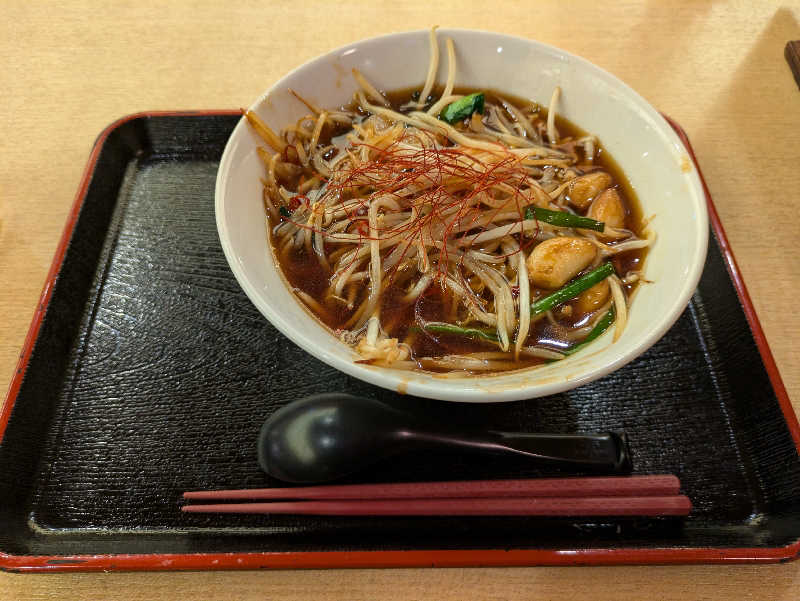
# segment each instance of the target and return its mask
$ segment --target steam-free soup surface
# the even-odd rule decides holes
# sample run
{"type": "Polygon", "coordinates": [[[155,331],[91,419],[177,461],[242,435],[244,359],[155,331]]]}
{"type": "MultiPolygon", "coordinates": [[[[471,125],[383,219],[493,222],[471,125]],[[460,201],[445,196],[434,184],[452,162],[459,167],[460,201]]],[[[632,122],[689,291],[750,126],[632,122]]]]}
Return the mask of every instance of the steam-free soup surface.
{"type": "MultiPolygon", "coordinates": [[[[459,324],[463,327],[490,332],[491,326],[475,320],[462,298],[441,281],[434,281],[412,301],[407,298],[420,278],[414,265],[401,264],[385,274],[379,306],[381,335],[406,345],[410,355],[403,363],[413,362],[419,368],[432,371],[450,371],[450,363],[442,357],[466,357],[467,365],[461,369],[480,373],[528,367],[542,363],[546,358],[501,349],[496,341],[474,336],[428,330],[425,323],[459,324]],[[489,366],[485,370],[477,364],[481,361],[489,366]]],[[[289,284],[314,314],[337,335],[353,336],[355,315],[370,293],[370,282],[363,277],[346,285],[338,296],[330,294],[337,259],[344,254],[344,247],[323,238],[323,248],[290,245],[271,233],[273,251],[289,284]],[[327,257],[327,266],[319,259],[317,249],[327,257]]],[[[624,229],[630,231],[634,238],[644,238],[644,225],[639,205],[627,179],[612,158],[598,142],[590,146],[591,157],[587,156],[586,144],[576,144],[589,135],[563,118],[555,117],[559,148],[567,149],[574,158],[570,175],[604,172],[612,178],[607,188],[615,190],[624,207],[624,229]]],[[[607,293],[595,306],[588,306],[586,296],[563,303],[531,323],[523,347],[566,351],[579,343],[592,321],[597,321],[600,310],[607,311],[611,295],[607,293]]],[[[617,253],[609,256],[629,300],[638,282],[647,247],[617,253]]],[[[312,165],[303,168],[300,152],[288,144],[280,160],[297,168],[275,173],[276,181],[287,190],[297,190],[319,174],[312,165]]],[[[352,131],[352,124],[325,122],[319,132],[316,148],[327,151],[320,155],[327,162],[347,151],[346,134],[352,131]]],[[[484,91],[487,106],[502,107],[510,103],[543,133],[546,128],[547,111],[531,102],[490,91],[484,91]]],[[[413,109],[409,104],[419,100],[419,88],[385,94],[393,110],[406,115],[413,109]]],[[[307,194],[291,194],[287,206],[269,218],[270,230],[293,217],[292,212],[301,204],[310,201],[307,194]]],[[[365,211],[356,209],[351,223],[341,232],[368,236],[365,211]]],[[[519,275],[510,268],[512,261],[494,267],[510,282],[514,301],[518,303],[519,275]]],[[[465,283],[479,297],[487,285],[471,271],[462,267],[465,283]]],[[[518,252],[530,254],[536,243],[535,232],[511,236],[521,248],[518,252]]],[[[370,118],[371,112],[356,103],[342,110],[355,116],[356,127],[370,118]]],[[[477,112],[454,125],[457,131],[479,131],[483,125],[475,121],[477,112]]],[[[531,285],[529,294],[531,303],[549,294],[554,290],[531,285]]],[[[470,246],[471,250],[502,255],[495,242],[470,246]]],[[[569,203],[569,193],[564,193],[559,200],[567,211],[580,215],[588,212],[569,203]]],[[[441,95],[441,89],[433,89],[425,105],[429,106],[441,95]]],[[[383,182],[379,179],[361,193],[375,193],[383,182]]],[[[486,228],[477,225],[462,235],[478,234],[486,228]]],[[[476,119],[492,125],[491,115],[484,113],[476,119]]],[[[506,112],[505,126],[513,125],[512,113],[506,112]]],[[[545,165],[539,171],[564,169],[545,165]]],[[[456,90],[458,94],[467,95],[475,90],[456,90]]],[[[385,261],[391,247],[380,252],[385,261]]],[[[618,242],[606,239],[610,247],[618,242]]],[[[392,183],[389,174],[385,183],[392,183]]]]}

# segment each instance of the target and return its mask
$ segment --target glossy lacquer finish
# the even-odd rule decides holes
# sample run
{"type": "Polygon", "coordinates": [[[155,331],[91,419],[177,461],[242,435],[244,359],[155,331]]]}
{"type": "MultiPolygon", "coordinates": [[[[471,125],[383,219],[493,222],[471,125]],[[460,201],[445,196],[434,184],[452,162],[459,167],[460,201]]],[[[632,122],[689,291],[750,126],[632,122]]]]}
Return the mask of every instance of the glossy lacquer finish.
{"type": "MultiPolygon", "coordinates": [[[[800,466],[796,446],[797,424],[712,207],[713,240],[699,289],[675,326],[647,353],[622,369],[585,387],[534,400],[490,405],[437,402],[395,394],[347,376],[309,356],[272,328],[243,294],[229,270],[217,238],[212,205],[217,162],[237,118],[236,114],[142,115],[116,124],[100,138],[69,222],[0,421],[0,565],[10,570],[73,570],[442,565],[509,565],[636,562],[775,561],[793,558],[800,545],[800,466]],[[626,431],[638,473],[674,473],[695,507],[686,521],[659,520],[508,518],[392,518],[183,515],[179,510],[182,491],[277,486],[259,467],[255,445],[261,424],[292,399],[324,392],[349,392],[460,429],[553,433],[626,431]]],[[[566,473],[555,465],[452,451],[427,451],[382,459],[341,483],[533,477],[566,473]]]]}
{"type": "Polygon", "coordinates": [[[290,402],[268,418],[261,429],[258,442],[259,463],[266,473],[283,481],[298,483],[315,483],[331,481],[357,472],[379,461],[411,452],[487,454],[500,458],[525,458],[538,465],[553,465],[575,470],[622,474],[631,472],[632,464],[624,434],[611,433],[595,434],[554,434],[507,432],[454,427],[446,423],[435,422],[422,415],[400,410],[377,400],[340,393],[323,393],[290,402]]]}

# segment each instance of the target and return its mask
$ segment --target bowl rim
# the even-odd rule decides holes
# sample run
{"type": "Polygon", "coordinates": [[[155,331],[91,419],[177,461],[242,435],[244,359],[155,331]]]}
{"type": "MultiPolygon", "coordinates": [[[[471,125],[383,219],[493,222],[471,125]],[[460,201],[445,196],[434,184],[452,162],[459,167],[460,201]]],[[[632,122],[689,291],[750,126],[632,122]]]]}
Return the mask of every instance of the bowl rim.
{"type": "MultiPolygon", "coordinates": [[[[374,385],[401,393],[445,401],[476,402],[504,402],[535,398],[563,392],[594,381],[626,365],[654,345],[674,324],[685,309],[701,277],[707,252],[709,222],[706,198],[696,167],[690,173],[690,188],[696,193],[688,197],[699,199],[696,215],[697,250],[669,310],[662,314],[657,326],[653,328],[627,351],[606,364],[576,376],[512,387],[493,386],[491,390],[468,384],[494,381],[507,375],[534,368],[459,378],[437,378],[433,376],[423,381],[410,379],[408,372],[355,363],[351,355],[328,353],[315,344],[316,337],[297,330],[275,311],[272,304],[265,301],[256,287],[251,283],[237,259],[224,215],[226,181],[234,144],[242,130],[248,126],[243,116],[233,129],[220,159],[215,186],[215,216],[218,234],[227,262],[241,288],[263,316],[284,335],[311,355],[344,373],[374,385]]],[[[528,45],[551,56],[564,58],[590,71],[627,94],[644,113],[660,126],[661,132],[676,147],[685,148],[679,137],[660,112],[635,90],[616,76],[582,57],[548,44],[520,36],[486,30],[466,28],[437,28],[437,35],[455,33],[505,39],[528,45]]],[[[345,44],[302,63],[281,76],[248,107],[254,111],[272,94],[284,87],[283,82],[299,72],[336,57],[357,46],[417,35],[429,36],[430,29],[418,29],[378,35],[345,44]]],[[[317,320],[298,299],[308,316],[333,336],[329,328],[317,320]]],[[[283,272],[277,268],[279,276],[286,282],[283,272]]]]}

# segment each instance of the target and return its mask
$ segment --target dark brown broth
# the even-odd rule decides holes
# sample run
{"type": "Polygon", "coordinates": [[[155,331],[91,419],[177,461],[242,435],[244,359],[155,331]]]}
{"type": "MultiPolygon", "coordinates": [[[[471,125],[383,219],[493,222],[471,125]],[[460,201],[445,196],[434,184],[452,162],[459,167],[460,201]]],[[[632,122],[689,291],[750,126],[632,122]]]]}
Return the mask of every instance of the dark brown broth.
{"type": "MultiPolygon", "coordinates": [[[[417,316],[426,321],[442,321],[452,323],[456,317],[451,310],[451,295],[434,284],[416,303],[402,304],[399,299],[406,291],[392,283],[384,293],[381,306],[381,324],[387,334],[411,345],[415,358],[498,350],[493,343],[450,335],[431,334],[415,326],[417,316]]],[[[354,312],[340,302],[323,303],[323,295],[329,284],[330,273],[325,271],[313,254],[307,254],[303,248],[281,257],[273,243],[273,251],[291,288],[306,292],[325,306],[325,315],[312,311],[325,325],[335,331],[342,329],[354,312]]],[[[644,229],[641,207],[628,179],[610,154],[598,142],[594,164],[610,174],[627,210],[626,227],[641,237],[644,229]]],[[[565,348],[573,344],[564,339],[561,325],[555,327],[546,320],[540,320],[531,326],[527,345],[544,344],[554,349],[565,348]]],[[[619,253],[612,260],[618,275],[641,269],[648,249],[619,253]]],[[[556,116],[556,126],[562,139],[583,137],[588,133],[562,117],[556,116]]],[[[411,99],[416,88],[385,93],[395,111],[411,99]]],[[[532,102],[486,89],[487,102],[501,97],[519,107],[536,106],[532,102]]],[[[328,145],[331,139],[345,131],[325,126],[320,137],[320,146],[328,145]]],[[[573,312],[572,316],[562,316],[559,321],[565,330],[586,317],[573,312]]],[[[517,362],[520,368],[541,364],[541,359],[522,358],[517,362]]],[[[369,286],[362,286],[361,293],[356,296],[354,308],[359,306],[369,286]]],[[[532,299],[550,292],[531,289],[532,299]]],[[[544,107],[537,107],[539,113],[545,120],[548,112],[544,107]]],[[[637,284],[626,285],[627,295],[632,294],[637,284]]],[[[432,93],[430,99],[438,98],[441,93],[441,87],[432,93]]],[[[456,93],[467,94],[475,90],[456,89],[456,93]]]]}

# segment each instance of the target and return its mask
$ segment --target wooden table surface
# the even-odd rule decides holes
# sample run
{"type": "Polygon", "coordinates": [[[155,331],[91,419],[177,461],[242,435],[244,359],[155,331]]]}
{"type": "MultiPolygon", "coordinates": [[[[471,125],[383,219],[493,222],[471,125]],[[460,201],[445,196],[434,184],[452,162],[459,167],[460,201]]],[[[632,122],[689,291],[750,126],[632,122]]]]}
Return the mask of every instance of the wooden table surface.
{"type": "MultiPolygon", "coordinates": [[[[7,387],[86,160],[97,133],[118,116],[144,110],[231,108],[247,105],[282,74],[310,58],[351,41],[383,33],[438,25],[487,29],[529,37],[584,56],[623,79],[657,107],[681,123],[690,136],[795,409],[800,409],[800,316],[795,304],[800,276],[800,92],[782,55],[786,41],[800,38],[800,4],[770,2],[621,2],[605,5],[593,0],[568,3],[405,0],[401,2],[268,2],[262,1],[86,2],[38,3],[4,0],[0,4],[0,352],[0,390],[7,387]]],[[[797,599],[800,582],[800,561],[785,565],[564,568],[452,569],[25,575],[0,574],[0,600],[43,599],[425,599],[738,599],[797,599]]]]}

